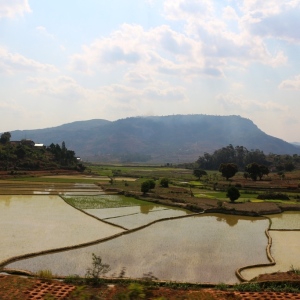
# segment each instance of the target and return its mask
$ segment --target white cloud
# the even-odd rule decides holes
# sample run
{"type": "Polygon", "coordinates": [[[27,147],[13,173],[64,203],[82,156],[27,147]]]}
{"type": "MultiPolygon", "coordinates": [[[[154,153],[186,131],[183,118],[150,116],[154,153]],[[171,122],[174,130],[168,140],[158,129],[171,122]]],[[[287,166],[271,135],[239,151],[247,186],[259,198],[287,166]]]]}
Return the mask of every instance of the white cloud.
{"type": "Polygon", "coordinates": [[[279,86],[280,89],[298,90],[300,90],[300,75],[298,75],[293,78],[294,79],[288,79],[281,82],[279,86]]]}
{"type": "Polygon", "coordinates": [[[126,75],[125,73],[125,79],[130,83],[139,83],[137,84],[146,83],[150,84],[149,83],[153,82],[153,80],[151,74],[145,72],[141,70],[131,70],[133,71],[129,71],[126,75]]]}
{"type": "Polygon", "coordinates": [[[92,96],[92,92],[84,88],[79,84],[72,78],[67,76],[60,76],[54,79],[35,77],[29,78],[28,81],[29,84],[33,85],[33,88],[30,88],[26,91],[29,93],[36,96],[41,97],[47,96],[48,97],[54,98],[58,100],[68,101],[73,103],[87,99],[92,96]]]}
{"type": "Polygon", "coordinates": [[[240,1],[236,0],[241,10],[244,14],[246,16],[251,17],[254,22],[263,18],[279,14],[285,10],[293,9],[300,5],[300,1],[298,0],[267,0],[263,1],[259,0],[248,0],[240,1]]]}
{"type": "Polygon", "coordinates": [[[214,9],[213,2],[209,0],[168,0],[164,2],[164,13],[166,18],[173,20],[196,18],[206,17],[207,15],[211,15],[214,11],[214,9]]]}
{"type": "Polygon", "coordinates": [[[300,26],[300,17],[299,19],[300,11],[300,6],[273,16],[268,17],[263,19],[258,22],[252,24],[249,28],[252,34],[270,38],[281,39],[293,42],[300,42],[300,34],[298,29],[300,26]]]}
{"type": "Polygon", "coordinates": [[[28,0],[0,0],[0,18],[12,18],[18,15],[24,15],[24,13],[28,13],[31,12],[30,6],[29,5],[28,0]]]}
{"type": "Polygon", "coordinates": [[[272,101],[262,102],[254,100],[250,100],[241,96],[238,96],[230,94],[221,94],[216,96],[216,98],[219,103],[225,110],[230,111],[243,111],[247,113],[256,112],[260,111],[261,112],[265,112],[263,111],[270,112],[272,111],[277,112],[287,112],[288,110],[288,106],[281,105],[272,101]]]}
{"type": "MultiPolygon", "coordinates": [[[[239,11],[225,3],[221,10],[216,6],[220,5],[217,1],[207,0],[203,1],[189,0],[165,0],[165,14],[169,19],[185,22],[185,30],[187,35],[197,41],[201,46],[202,51],[206,64],[210,67],[224,68],[232,63],[236,63],[245,66],[253,62],[258,62],[275,67],[279,66],[286,63],[287,58],[281,50],[274,54],[269,51],[263,38],[249,31],[249,25],[253,20],[252,11],[255,16],[259,8],[261,9],[260,15],[268,14],[269,10],[272,8],[272,4],[265,4],[260,7],[258,1],[253,0],[249,1],[245,0],[239,11]],[[192,7],[195,9],[187,9],[187,7],[192,7]]],[[[238,4],[241,2],[234,0],[238,4]]]]}
{"type": "Polygon", "coordinates": [[[48,38],[53,39],[55,38],[54,35],[53,35],[49,33],[48,32],[46,28],[42,26],[38,26],[37,28],[36,26],[36,30],[42,35],[48,38]]]}
{"type": "Polygon", "coordinates": [[[71,77],[65,76],[61,76],[56,78],[49,78],[31,77],[27,82],[33,86],[26,91],[28,93],[39,98],[49,97],[58,101],[68,101],[73,103],[77,102],[85,106],[86,102],[96,105],[101,103],[102,107],[107,106],[129,105],[135,103],[135,107],[139,105],[143,102],[151,105],[155,102],[161,103],[165,101],[176,103],[188,100],[183,87],[171,87],[168,83],[159,81],[151,82],[142,88],[133,87],[128,85],[116,84],[112,84],[93,89],[84,87],[71,77]]]}
{"type": "Polygon", "coordinates": [[[229,6],[226,6],[223,10],[222,18],[226,20],[238,20],[239,18],[236,11],[233,7],[229,6]]]}
{"type": "Polygon", "coordinates": [[[53,72],[57,71],[55,67],[51,65],[47,64],[43,64],[34,60],[25,57],[20,54],[16,53],[11,53],[5,48],[0,46],[0,73],[9,74],[14,74],[14,73],[23,71],[26,72],[33,72],[40,71],[49,72],[53,72]]]}
{"type": "Polygon", "coordinates": [[[83,53],[74,55],[71,59],[71,64],[72,68],[78,71],[89,73],[96,69],[106,67],[125,64],[135,64],[142,60],[142,58],[145,54],[145,49],[143,49],[143,43],[142,38],[143,30],[141,26],[133,26],[124,24],[119,30],[114,32],[110,37],[95,40],[90,46],[83,46],[83,53]]]}
{"type": "Polygon", "coordinates": [[[163,89],[155,87],[147,87],[143,92],[143,97],[152,101],[163,101],[178,102],[187,101],[187,97],[186,97],[184,89],[180,87],[176,87],[168,88],[163,89]]]}
{"type": "Polygon", "coordinates": [[[133,69],[139,69],[153,76],[159,74],[176,76],[183,75],[200,75],[219,76],[220,72],[211,72],[212,69],[216,70],[218,68],[210,68],[210,66],[205,65],[202,53],[202,43],[185,35],[185,34],[172,30],[169,26],[164,25],[145,31],[141,26],[124,24],[118,31],[112,33],[109,37],[96,40],[90,46],[84,46],[81,54],[76,54],[71,57],[71,68],[74,70],[91,74],[98,70],[107,71],[118,68],[126,74],[133,69]]]}

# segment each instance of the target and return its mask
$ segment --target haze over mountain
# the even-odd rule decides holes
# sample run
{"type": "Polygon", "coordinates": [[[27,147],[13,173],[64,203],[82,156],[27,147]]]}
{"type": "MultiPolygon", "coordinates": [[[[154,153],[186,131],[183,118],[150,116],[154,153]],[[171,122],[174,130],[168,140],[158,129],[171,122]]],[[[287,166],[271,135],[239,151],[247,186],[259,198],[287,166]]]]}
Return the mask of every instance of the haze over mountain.
{"type": "Polygon", "coordinates": [[[134,117],[112,121],[97,119],[85,121],[79,121],[62,125],[57,127],[33,130],[22,130],[12,131],[12,140],[28,139],[47,145],[54,143],[60,144],[64,141],[69,149],[75,150],[76,154],[86,160],[95,161],[140,161],[173,163],[194,161],[205,152],[211,153],[215,150],[230,144],[244,146],[249,150],[254,149],[260,149],[266,153],[285,154],[300,154],[300,148],[275,137],[268,135],[259,129],[251,120],[237,116],[189,115],[172,115],[170,116],[134,117]]]}

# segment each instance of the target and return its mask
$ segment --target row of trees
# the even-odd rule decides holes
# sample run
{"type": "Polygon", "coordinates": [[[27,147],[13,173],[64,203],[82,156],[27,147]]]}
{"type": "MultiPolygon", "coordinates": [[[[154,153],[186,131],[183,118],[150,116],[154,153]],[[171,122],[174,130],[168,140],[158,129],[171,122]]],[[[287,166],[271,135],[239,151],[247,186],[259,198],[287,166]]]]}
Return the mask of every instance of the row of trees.
{"type": "Polygon", "coordinates": [[[257,149],[249,151],[248,149],[242,146],[238,146],[234,147],[231,144],[226,147],[217,150],[212,154],[206,153],[202,156],[200,156],[196,162],[200,169],[211,170],[217,170],[221,164],[225,164],[232,163],[236,165],[240,169],[244,168],[249,164],[253,162],[260,164],[268,165],[269,163],[266,158],[266,155],[261,151],[257,149]]]}
{"type": "MultiPolygon", "coordinates": [[[[155,188],[156,184],[154,180],[152,179],[148,179],[150,180],[144,181],[141,185],[141,192],[145,193],[144,194],[155,188]]],[[[170,187],[169,186],[169,179],[167,178],[162,178],[160,181],[160,186],[166,188],[170,187]]]]}
{"type": "Polygon", "coordinates": [[[59,144],[54,145],[53,143],[48,147],[47,148],[48,151],[53,154],[55,161],[59,162],[60,165],[64,166],[68,166],[73,165],[77,163],[77,159],[75,155],[75,152],[66,148],[65,142],[62,142],[62,146],[58,145],[59,144]]]}
{"type": "MultiPolygon", "coordinates": [[[[259,178],[261,180],[264,175],[268,175],[270,171],[268,167],[264,165],[260,165],[255,162],[247,165],[245,169],[244,177],[247,179],[248,177],[255,181],[259,178]]],[[[222,176],[226,178],[226,180],[227,180],[232,177],[239,171],[237,165],[233,163],[221,163],[218,170],[221,172],[222,176]]],[[[202,176],[207,175],[206,171],[202,169],[194,169],[193,174],[195,176],[200,180],[202,176]]]]}
{"type": "Polygon", "coordinates": [[[262,151],[257,149],[255,150],[249,150],[243,146],[239,146],[233,147],[231,144],[226,147],[224,147],[213,152],[213,154],[205,153],[202,157],[201,155],[195,163],[198,169],[213,170],[218,170],[221,164],[226,164],[231,163],[236,164],[239,169],[243,170],[250,164],[254,162],[260,165],[264,165],[270,168],[271,167],[278,171],[291,171],[298,167],[300,169],[300,156],[296,154],[292,155],[279,155],[271,153],[267,155],[262,151]]]}

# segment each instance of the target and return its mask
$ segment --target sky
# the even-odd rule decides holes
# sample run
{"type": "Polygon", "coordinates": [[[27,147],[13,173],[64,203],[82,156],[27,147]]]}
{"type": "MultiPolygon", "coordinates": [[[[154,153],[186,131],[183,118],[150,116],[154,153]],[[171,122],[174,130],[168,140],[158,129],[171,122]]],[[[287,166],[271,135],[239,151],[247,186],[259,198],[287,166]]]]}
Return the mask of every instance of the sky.
{"type": "Polygon", "coordinates": [[[289,142],[300,142],[300,0],[109,0],[0,0],[0,132],[16,130],[48,128],[75,121],[95,119],[117,120],[125,117],[183,114],[238,115],[250,119],[264,132],[289,142]]]}

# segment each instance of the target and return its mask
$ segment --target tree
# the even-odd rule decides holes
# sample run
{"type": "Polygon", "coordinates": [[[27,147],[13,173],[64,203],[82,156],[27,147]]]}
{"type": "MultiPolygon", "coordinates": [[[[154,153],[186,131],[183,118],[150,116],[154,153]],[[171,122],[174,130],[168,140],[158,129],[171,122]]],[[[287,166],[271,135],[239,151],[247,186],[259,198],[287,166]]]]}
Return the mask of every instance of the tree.
{"type": "Polygon", "coordinates": [[[255,162],[254,163],[248,164],[245,169],[248,174],[249,174],[250,178],[254,181],[256,181],[259,176],[260,180],[262,179],[263,175],[268,175],[269,173],[269,169],[268,167],[264,165],[260,165],[255,162]]]}
{"type": "Polygon", "coordinates": [[[291,162],[289,162],[285,164],[284,167],[285,171],[290,172],[294,170],[295,169],[295,165],[291,162]]]}
{"type": "Polygon", "coordinates": [[[265,165],[261,165],[259,166],[261,174],[260,172],[259,176],[260,178],[260,181],[263,176],[264,175],[268,175],[270,171],[269,172],[269,168],[265,165]]]}
{"type": "Polygon", "coordinates": [[[247,180],[249,176],[248,172],[244,172],[243,177],[247,180]]]}
{"type": "Polygon", "coordinates": [[[7,144],[10,140],[11,136],[10,132],[5,132],[1,135],[0,139],[0,143],[3,144],[7,144]]]}
{"type": "Polygon", "coordinates": [[[106,274],[106,273],[110,271],[110,267],[108,264],[104,264],[102,261],[101,257],[96,255],[93,252],[92,255],[92,267],[87,269],[86,272],[85,277],[87,282],[95,286],[98,286],[102,284],[103,283],[103,279],[100,277],[102,276],[106,274]]]}
{"type": "Polygon", "coordinates": [[[149,181],[146,181],[142,183],[141,186],[141,193],[142,191],[144,195],[146,193],[150,190],[150,186],[149,181]]]}
{"type": "Polygon", "coordinates": [[[162,178],[160,182],[160,185],[163,187],[168,188],[169,184],[169,179],[167,178],[162,178]]]}
{"type": "Polygon", "coordinates": [[[149,186],[149,190],[154,189],[156,184],[154,180],[153,179],[149,179],[151,180],[148,180],[149,186]]]}
{"type": "Polygon", "coordinates": [[[227,180],[232,177],[238,172],[238,168],[236,164],[232,163],[222,163],[219,168],[219,171],[223,174],[221,175],[227,179],[225,180],[227,180]]]}
{"type": "Polygon", "coordinates": [[[240,197],[240,193],[238,189],[236,187],[232,186],[230,186],[227,191],[226,197],[228,197],[229,198],[231,202],[233,202],[239,198],[240,197]]]}
{"type": "Polygon", "coordinates": [[[203,175],[207,175],[207,172],[205,170],[201,169],[194,169],[193,171],[193,175],[197,177],[198,177],[199,181],[200,181],[200,180],[203,175]]]}

